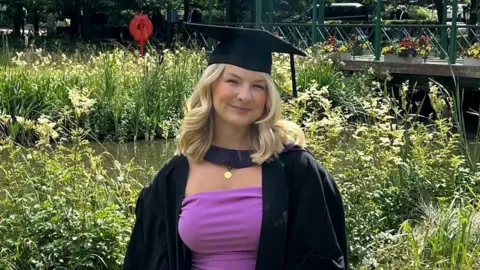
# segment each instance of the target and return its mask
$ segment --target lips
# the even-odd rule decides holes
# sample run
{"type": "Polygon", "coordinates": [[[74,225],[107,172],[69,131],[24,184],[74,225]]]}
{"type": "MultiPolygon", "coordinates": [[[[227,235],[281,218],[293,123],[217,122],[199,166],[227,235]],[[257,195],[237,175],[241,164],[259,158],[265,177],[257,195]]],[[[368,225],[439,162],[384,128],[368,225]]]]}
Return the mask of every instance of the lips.
{"type": "Polygon", "coordinates": [[[243,113],[251,111],[252,109],[242,107],[231,105],[230,105],[231,107],[240,112],[245,112],[243,113]]]}

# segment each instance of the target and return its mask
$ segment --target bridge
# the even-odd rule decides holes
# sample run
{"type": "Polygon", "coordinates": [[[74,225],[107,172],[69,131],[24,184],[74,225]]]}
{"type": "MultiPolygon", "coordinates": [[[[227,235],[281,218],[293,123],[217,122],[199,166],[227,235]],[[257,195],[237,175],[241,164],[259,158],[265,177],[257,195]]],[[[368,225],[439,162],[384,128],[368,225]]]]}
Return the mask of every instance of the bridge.
{"type": "MultiPolygon", "coordinates": [[[[324,17],[324,5],[320,5],[318,0],[312,0],[313,11],[311,23],[298,24],[286,23],[273,23],[272,16],[268,17],[268,22],[262,22],[262,0],[255,0],[256,5],[255,12],[255,23],[214,23],[219,25],[254,28],[267,30],[275,34],[300,48],[322,47],[332,36],[338,41],[347,43],[353,38],[361,37],[367,41],[365,50],[359,55],[352,54],[352,58],[343,60],[342,69],[352,71],[361,70],[371,67],[379,71],[388,71],[392,73],[405,74],[419,74],[417,75],[475,78],[480,78],[480,58],[466,60],[466,54],[473,44],[480,42],[480,26],[466,24],[457,22],[456,16],[452,16],[452,22],[446,22],[447,6],[444,5],[442,24],[431,24],[427,25],[415,24],[387,24],[381,20],[382,0],[377,0],[374,23],[349,24],[332,22],[325,22],[324,17]],[[401,57],[395,62],[390,61],[382,53],[383,48],[397,44],[405,37],[416,39],[422,36],[428,39],[430,48],[428,54],[422,55],[421,60],[414,63],[410,61],[402,61],[401,57]]],[[[200,37],[201,45],[211,49],[213,45],[211,40],[200,37]]],[[[212,24],[212,10],[213,0],[209,0],[208,24],[212,24]]],[[[457,0],[452,0],[452,14],[457,14],[457,0]]],[[[269,0],[269,8],[268,13],[272,15],[273,7],[273,0],[269,0]]]]}

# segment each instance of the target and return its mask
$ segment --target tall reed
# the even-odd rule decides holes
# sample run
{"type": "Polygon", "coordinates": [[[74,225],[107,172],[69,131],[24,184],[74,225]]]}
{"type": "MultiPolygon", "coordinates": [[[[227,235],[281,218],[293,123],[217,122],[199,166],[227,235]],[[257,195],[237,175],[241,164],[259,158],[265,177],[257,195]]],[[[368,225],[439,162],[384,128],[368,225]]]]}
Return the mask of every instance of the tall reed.
{"type": "MultiPolygon", "coordinates": [[[[185,97],[191,92],[205,65],[205,57],[203,51],[193,51],[182,48],[176,51],[151,52],[142,57],[133,52],[118,48],[94,54],[82,55],[77,52],[71,57],[64,54],[51,54],[38,49],[18,53],[12,60],[13,66],[7,66],[0,69],[0,111],[2,115],[9,115],[14,121],[18,117],[35,121],[42,115],[48,116],[55,122],[61,121],[62,125],[67,131],[79,126],[90,131],[90,136],[100,139],[111,139],[120,141],[133,140],[137,138],[157,138],[172,132],[165,128],[175,128],[175,124],[164,124],[179,121],[185,97]]],[[[5,133],[19,140],[23,140],[20,134],[11,134],[15,131],[11,128],[5,133]]]]}

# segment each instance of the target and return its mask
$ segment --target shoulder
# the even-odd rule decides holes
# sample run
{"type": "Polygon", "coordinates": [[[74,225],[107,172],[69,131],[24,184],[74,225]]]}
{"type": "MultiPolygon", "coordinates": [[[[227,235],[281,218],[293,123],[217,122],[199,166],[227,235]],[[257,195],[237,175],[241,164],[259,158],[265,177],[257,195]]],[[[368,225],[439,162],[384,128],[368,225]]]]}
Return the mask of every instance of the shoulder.
{"type": "Polygon", "coordinates": [[[162,213],[163,198],[167,198],[167,184],[170,180],[172,182],[177,171],[181,171],[186,161],[185,157],[176,155],[167,160],[154,176],[152,180],[140,189],[136,202],[135,210],[137,218],[141,216],[144,218],[152,218],[155,216],[160,217],[162,213]]]}
{"type": "Polygon", "coordinates": [[[293,169],[298,169],[302,170],[311,169],[319,169],[325,171],[324,167],[320,163],[317,159],[314,153],[305,147],[298,146],[294,146],[286,150],[280,154],[280,159],[285,165],[289,165],[293,169]]]}
{"type": "Polygon", "coordinates": [[[336,184],[333,175],[319,162],[314,153],[307,148],[298,146],[279,155],[283,164],[287,167],[288,173],[287,173],[292,179],[292,184],[303,184],[314,185],[320,183],[325,187],[332,189],[336,189],[336,184]]]}

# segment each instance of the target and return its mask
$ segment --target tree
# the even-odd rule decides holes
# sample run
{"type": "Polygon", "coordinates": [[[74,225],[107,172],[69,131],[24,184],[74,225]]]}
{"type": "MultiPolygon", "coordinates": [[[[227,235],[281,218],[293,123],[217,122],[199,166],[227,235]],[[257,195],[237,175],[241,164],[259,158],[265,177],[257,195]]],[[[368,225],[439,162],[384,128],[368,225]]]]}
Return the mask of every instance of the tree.
{"type": "Polygon", "coordinates": [[[477,0],[473,0],[471,1],[471,5],[470,12],[471,10],[470,17],[470,22],[469,20],[468,24],[475,25],[477,23],[478,19],[477,10],[478,12],[479,6],[479,1],[477,0]]]}
{"type": "Polygon", "coordinates": [[[434,0],[435,7],[437,11],[438,19],[438,23],[441,24],[443,20],[443,0],[434,0]]]}

